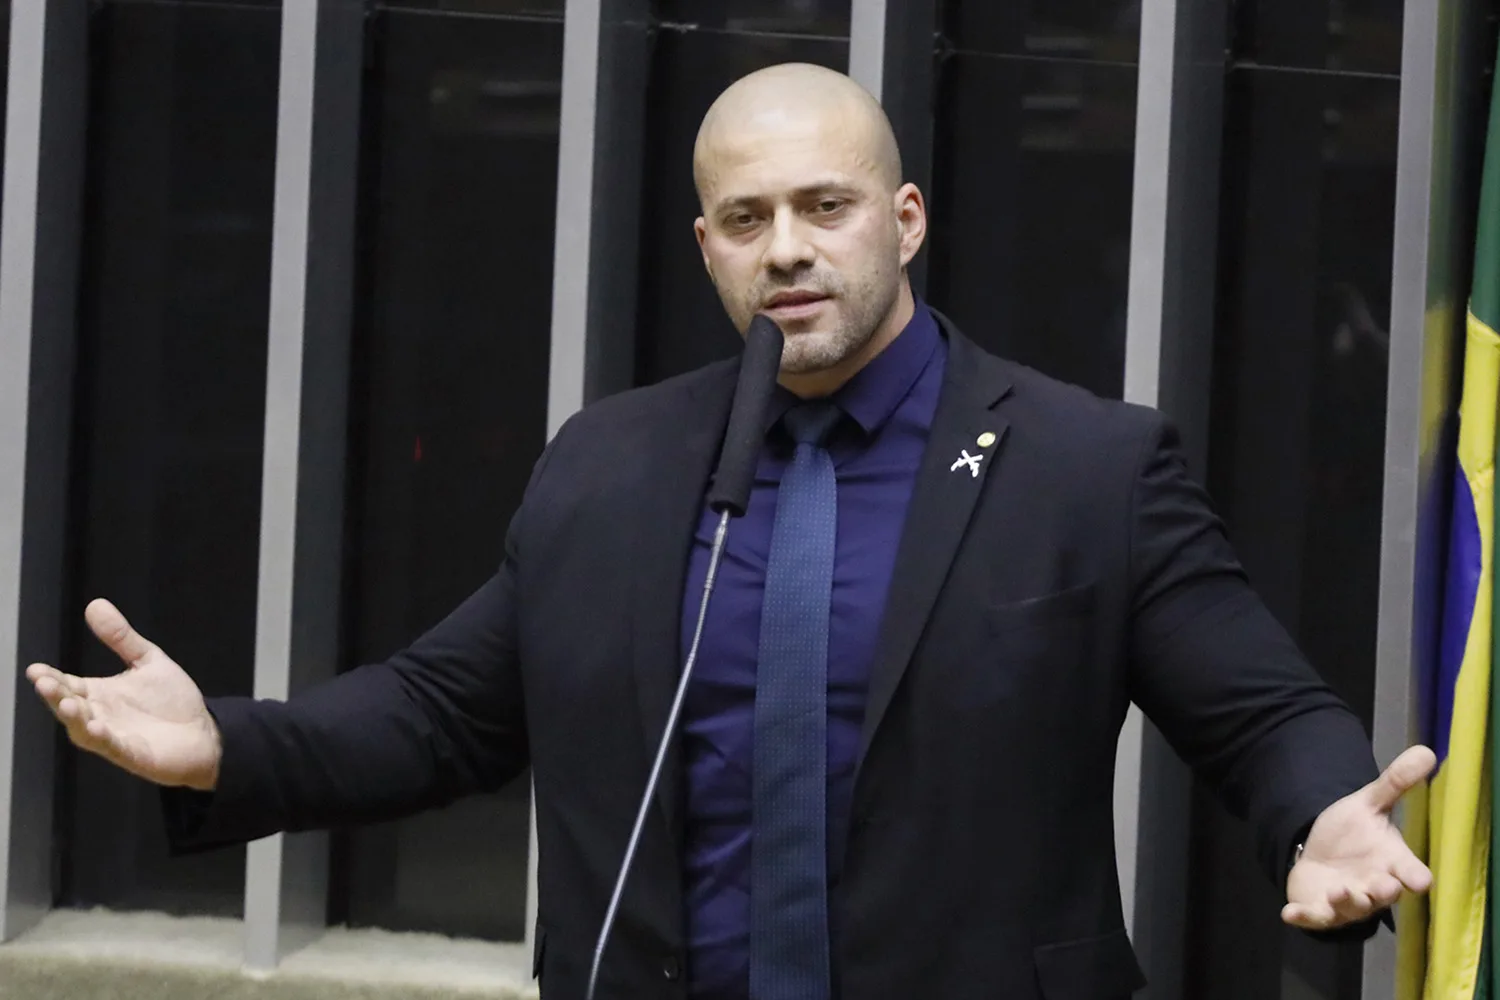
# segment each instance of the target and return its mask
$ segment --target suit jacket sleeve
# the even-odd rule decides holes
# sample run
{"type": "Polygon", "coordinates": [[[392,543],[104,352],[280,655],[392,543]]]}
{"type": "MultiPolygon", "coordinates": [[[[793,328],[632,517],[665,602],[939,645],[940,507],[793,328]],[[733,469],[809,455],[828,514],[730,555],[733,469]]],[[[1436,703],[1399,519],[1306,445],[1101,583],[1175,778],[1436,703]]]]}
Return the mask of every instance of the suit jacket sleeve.
{"type": "MultiPolygon", "coordinates": [[[[516,564],[521,555],[525,501],[506,537],[504,560],[495,575],[432,629],[386,661],[356,668],[284,701],[233,697],[212,699],[207,703],[220,728],[223,750],[218,783],[213,793],[163,788],[162,801],[171,852],[181,854],[252,840],[277,832],[344,826],[395,818],[442,805],[467,794],[496,789],[522,772],[529,761],[516,627],[516,564]]],[[[549,448],[533,473],[533,486],[545,465],[549,448]]]]}
{"type": "Polygon", "coordinates": [[[1214,788],[1231,813],[1254,824],[1262,869],[1281,888],[1296,844],[1323,808],[1374,779],[1378,773],[1364,728],[1350,709],[1317,675],[1250,586],[1203,491],[1189,479],[1172,426],[1158,416],[1143,445],[1134,487],[1131,552],[1132,606],[1130,647],[1131,695],[1184,760],[1214,788]]]}

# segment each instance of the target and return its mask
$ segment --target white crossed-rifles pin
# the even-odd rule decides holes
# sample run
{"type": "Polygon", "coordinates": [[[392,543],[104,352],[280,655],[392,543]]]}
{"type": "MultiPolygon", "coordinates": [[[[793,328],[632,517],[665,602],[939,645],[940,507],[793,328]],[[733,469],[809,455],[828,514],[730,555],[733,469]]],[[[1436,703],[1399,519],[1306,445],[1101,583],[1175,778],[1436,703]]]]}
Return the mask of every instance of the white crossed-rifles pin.
{"type": "Polygon", "coordinates": [[[964,449],[960,456],[950,468],[950,471],[957,471],[961,468],[968,466],[973,478],[977,478],[979,474],[979,464],[985,456],[982,454],[972,456],[964,449]]]}
{"type": "MultiPolygon", "coordinates": [[[[972,478],[978,478],[980,471],[980,463],[986,456],[982,453],[971,456],[965,448],[950,468],[950,472],[956,472],[964,468],[969,469],[972,478]]],[[[982,448],[988,447],[996,441],[996,435],[991,432],[985,432],[978,437],[977,444],[982,448]]]]}

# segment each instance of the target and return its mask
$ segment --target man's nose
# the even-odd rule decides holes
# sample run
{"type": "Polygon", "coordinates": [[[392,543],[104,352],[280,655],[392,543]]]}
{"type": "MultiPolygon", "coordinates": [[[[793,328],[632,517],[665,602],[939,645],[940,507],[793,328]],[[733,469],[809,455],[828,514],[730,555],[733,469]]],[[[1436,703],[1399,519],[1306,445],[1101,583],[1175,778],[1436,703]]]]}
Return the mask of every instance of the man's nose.
{"type": "Polygon", "coordinates": [[[764,263],[768,269],[783,272],[793,272],[814,262],[815,252],[805,235],[805,228],[790,210],[779,211],[773,222],[770,242],[767,246],[764,263]]]}

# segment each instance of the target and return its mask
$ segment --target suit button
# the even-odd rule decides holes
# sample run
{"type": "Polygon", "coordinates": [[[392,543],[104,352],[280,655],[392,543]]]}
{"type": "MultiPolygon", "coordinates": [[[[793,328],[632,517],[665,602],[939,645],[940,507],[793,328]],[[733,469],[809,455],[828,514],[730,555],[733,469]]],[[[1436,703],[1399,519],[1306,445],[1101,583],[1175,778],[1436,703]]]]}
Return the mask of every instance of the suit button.
{"type": "Polygon", "coordinates": [[[662,969],[665,978],[669,981],[677,981],[681,976],[681,964],[679,960],[676,956],[669,956],[663,960],[662,969]]]}

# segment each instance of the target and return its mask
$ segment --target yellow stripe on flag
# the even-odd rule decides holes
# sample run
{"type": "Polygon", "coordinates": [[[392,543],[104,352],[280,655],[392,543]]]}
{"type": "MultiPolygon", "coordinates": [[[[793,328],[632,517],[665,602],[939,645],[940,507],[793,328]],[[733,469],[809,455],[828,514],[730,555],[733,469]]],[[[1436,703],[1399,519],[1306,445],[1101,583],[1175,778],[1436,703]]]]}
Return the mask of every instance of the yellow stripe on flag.
{"type": "Polygon", "coordinates": [[[1446,642],[1452,644],[1438,686],[1448,685],[1452,696],[1435,698],[1437,731],[1446,735],[1446,750],[1425,800],[1419,795],[1408,805],[1407,834],[1414,849],[1425,856],[1435,878],[1426,906],[1407,896],[1398,923],[1398,995],[1404,1000],[1474,1000],[1484,942],[1490,838],[1490,760],[1488,734],[1492,648],[1494,466],[1498,398],[1500,394],[1500,339],[1493,329],[1469,314],[1460,413],[1454,523],[1450,529],[1450,565],[1444,598],[1446,642]],[[1462,641],[1462,657],[1453,676],[1453,657],[1462,641]]]}

